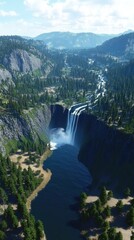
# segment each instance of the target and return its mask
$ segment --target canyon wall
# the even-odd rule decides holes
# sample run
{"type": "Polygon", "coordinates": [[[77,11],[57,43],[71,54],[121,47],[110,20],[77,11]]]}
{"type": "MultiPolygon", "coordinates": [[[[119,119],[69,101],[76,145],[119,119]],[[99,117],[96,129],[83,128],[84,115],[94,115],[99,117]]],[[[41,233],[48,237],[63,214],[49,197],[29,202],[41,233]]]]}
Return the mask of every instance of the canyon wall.
{"type": "Polygon", "coordinates": [[[38,107],[40,108],[32,108],[28,110],[24,110],[22,114],[18,114],[17,112],[4,112],[4,111],[0,113],[0,152],[4,155],[8,154],[14,149],[16,149],[16,146],[19,141],[31,140],[34,144],[40,140],[44,142],[45,145],[49,140],[49,126],[51,118],[51,113],[50,108],[45,105],[43,106],[38,107]]]}
{"type": "MultiPolygon", "coordinates": [[[[134,176],[133,172],[134,166],[134,136],[126,134],[119,131],[108,126],[103,122],[98,120],[95,116],[87,114],[83,112],[79,117],[78,126],[75,137],[75,145],[78,147],[79,151],[78,159],[88,168],[92,176],[93,180],[92,186],[96,187],[104,185],[118,191],[122,191],[128,186],[134,189],[133,183],[134,181],[134,176]]],[[[45,105],[38,108],[23,111],[23,114],[19,115],[16,113],[1,113],[0,118],[0,151],[4,155],[10,151],[16,141],[19,141],[23,138],[30,139],[34,142],[41,140],[46,144],[49,140],[49,128],[62,128],[66,129],[68,110],[63,107],[59,105],[52,105],[50,108],[45,105]]]]}
{"type": "Polygon", "coordinates": [[[134,165],[134,136],[126,134],[118,130],[108,126],[104,122],[97,120],[96,117],[82,113],[79,118],[78,129],[76,136],[76,143],[80,148],[78,159],[89,169],[93,179],[93,185],[99,186],[104,185],[112,188],[118,192],[122,192],[128,186],[134,189],[133,183],[134,179],[133,169],[134,165]]]}
{"type": "MultiPolygon", "coordinates": [[[[78,126],[76,133],[75,140],[75,144],[79,149],[79,153],[78,158],[89,170],[92,176],[93,180],[92,186],[97,187],[104,185],[113,189],[118,192],[122,192],[128,186],[134,189],[133,183],[134,181],[134,176],[133,172],[134,166],[134,138],[132,135],[126,134],[118,130],[108,126],[103,122],[98,120],[95,116],[87,114],[83,112],[79,117],[78,126]]],[[[67,118],[67,110],[61,106],[57,105],[51,107],[52,116],[51,120],[50,127],[61,127],[66,128],[67,118]]]]}

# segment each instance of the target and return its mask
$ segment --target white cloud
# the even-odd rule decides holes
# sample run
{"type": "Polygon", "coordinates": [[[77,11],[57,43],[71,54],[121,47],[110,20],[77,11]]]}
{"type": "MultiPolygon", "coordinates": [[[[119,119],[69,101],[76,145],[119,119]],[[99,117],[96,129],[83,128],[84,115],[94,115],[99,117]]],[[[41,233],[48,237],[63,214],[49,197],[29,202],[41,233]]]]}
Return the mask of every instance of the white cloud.
{"type": "Polygon", "coordinates": [[[4,5],[7,3],[5,1],[1,1],[0,3],[0,7],[2,5],[4,5]]]}
{"type": "Polygon", "coordinates": [[[7,16],[12,17],[18,16],[16,15],[18,14],[14,11],[8,11],[0,10],[0,17],[9,17],[7,16]]]}
{"type": "Polygon", "coordinates": [[[129,28],[134,28],[134,17],[133,10],[134,4],[133,0],[101,0],[103,1],[97,0],[74,0],[56,1],[52,3],[50,0],[25,0],[24,3],[26,7],[32,11],[34,17],[39,18],[44,26],[44,31],[46,26],[49,30],[50,31],[58,30],[63,31],[69,31],[80,32],[84,31],[103,32],[111,33],[114,32],[120,32],[125,30],[129,28]]]}
{"type": "Polygon", "coordinates": [[[25,8],[25,12],[18,11],[21,19],[15,18],[15,20],[9,21],[8,16],[14,17],[18,14],[14,11],[8,11],[0,10],[0,16],[3,17],[3,22],[0,23],[0,34],[17,34],[22,35],[35,36],[39,34],[44,32],[57,31],[85,32],[106,33],[117,33],[125,31],[128,29],[134,29],[134,13],[133,15],[134,4],[133,0],[70,0],[22,0],[24,4],[25,8]]]}

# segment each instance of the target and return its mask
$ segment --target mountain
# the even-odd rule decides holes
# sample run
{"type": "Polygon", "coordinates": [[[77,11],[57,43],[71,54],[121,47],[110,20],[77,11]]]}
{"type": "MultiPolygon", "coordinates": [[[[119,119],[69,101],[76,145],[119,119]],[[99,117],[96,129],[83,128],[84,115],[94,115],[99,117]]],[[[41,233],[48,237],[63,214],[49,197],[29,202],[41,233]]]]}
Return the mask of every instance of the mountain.
{"type": "Polygon", "coordinates": [[[73,49],[88,48],[92,48],[102,44],[105,41],[115,36],[115,35],[100,34],[88,33],[80,33],[62,32],[52,32],[48,33],[45,33],[38,36],[33,39],[37,40],[41,40],[44,41],[49,48],[62,49],[73,49]]]}
{"type": "Polygon", "coordinates": [[[124,34],[122,35],[111,39],[106,41],[102,45],[97,47],[96,50],[98,52],[113,55],[118,57],[122,56],[127,57],[133,57],[134,55],[134,32],[130,32],[132,33],[124,34]]]}
{"type": "Polygon", "coordinates": [[[18,36],[1,36],[0,39],[0,83],[6,82],[6,85],[13,83],[12,79],[15,78],[16,80],[16,76],[22,75],[30,73],[36,73],[37,71],[43,74],[45,71],[47,64],[47,59],[45,53],[46,51],[47,53],[46,47],[43,43],[36,41],[32,40],[28,40],[18,36]]]}
{"type": "Polygon", "coordinates": [[[24,142],[24,139],[28,139],[33,142],[37,141],[37,146],[41,140],[44,146],[47,140],[46,133],[48,128],[50,116],[50,112],[48,108],[45,104],[45,102],[43,99],[43,107],[39,102],[38,107],[36,107],[39,99],[45,97],[45,93],[42,92],[40,96],[38,95],[42,90],[44,79],[51,69],[51,62],[47,56],[47,51],[46,46],[42,43],[37,41],[24,39],[18,36],[4,36],[0,38],[0,152],[4,155],[8,154],[9,152],[13,150],[17,143],[24,142]],[[32,102],[36,102],[37,103],[33,106],[32,102]],[[25,106],[29,104],[30,108],[25,106]],[[44,78],[41,79],[42,75],[44,78]],[[21,109],[21,104],[23,106],[21,109]],[[46,128],[45,126],[46,121],[46,128]]]}

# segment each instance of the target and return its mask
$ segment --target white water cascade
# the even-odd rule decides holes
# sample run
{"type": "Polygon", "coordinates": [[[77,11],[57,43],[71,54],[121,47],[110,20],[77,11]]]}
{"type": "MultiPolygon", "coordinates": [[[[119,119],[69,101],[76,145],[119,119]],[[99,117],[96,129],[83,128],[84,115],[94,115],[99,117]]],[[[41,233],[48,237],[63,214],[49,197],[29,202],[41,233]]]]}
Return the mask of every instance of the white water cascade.
{"type": "Polygon", "coordinates": [[[65,130],[62,128],[56,129],[52,129],[51,136],[50,146],[51,150],[54,150],[61,146],[65,144],[69,144],[74,145],[76,130],[77,132],[77,128],[79,117],[81,113],[81,112],[85,110],[88,104],[88,102],[84,104],[78,104],[74,105],[69,109],[68,114],[66,130],[65,130]]]}
{"type": "Polygon", "coordinates": [[[78,106],[76,105],[71,107],[68,112],[68,118],[67,122],[66,133],[69,137],[70,143],[71,144],[73,145],[74,144],[75,136],[77,129],[77,128],[79,117],[82,111],[84,111],[87,106],[87,102],[86,104],[81,104],[83,105],[78,104],[78,106]]]}

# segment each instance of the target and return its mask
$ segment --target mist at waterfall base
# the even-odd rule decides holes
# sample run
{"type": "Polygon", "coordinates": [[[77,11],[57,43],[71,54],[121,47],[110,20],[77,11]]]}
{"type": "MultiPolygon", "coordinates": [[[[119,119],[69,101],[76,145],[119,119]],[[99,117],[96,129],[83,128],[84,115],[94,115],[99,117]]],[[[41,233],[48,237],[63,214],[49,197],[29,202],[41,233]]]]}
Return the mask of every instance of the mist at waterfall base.
{"type": "Polygon", "coordinates": [[[73,143],[71,141],[71,135],[70,133],[66,133],[66,131],[62,128],[54,128],[56,129],[52,129],[50,132],[50,148],[51,150],[55,150],[60,147],[66,144],[73,145],[73,143]]]}

